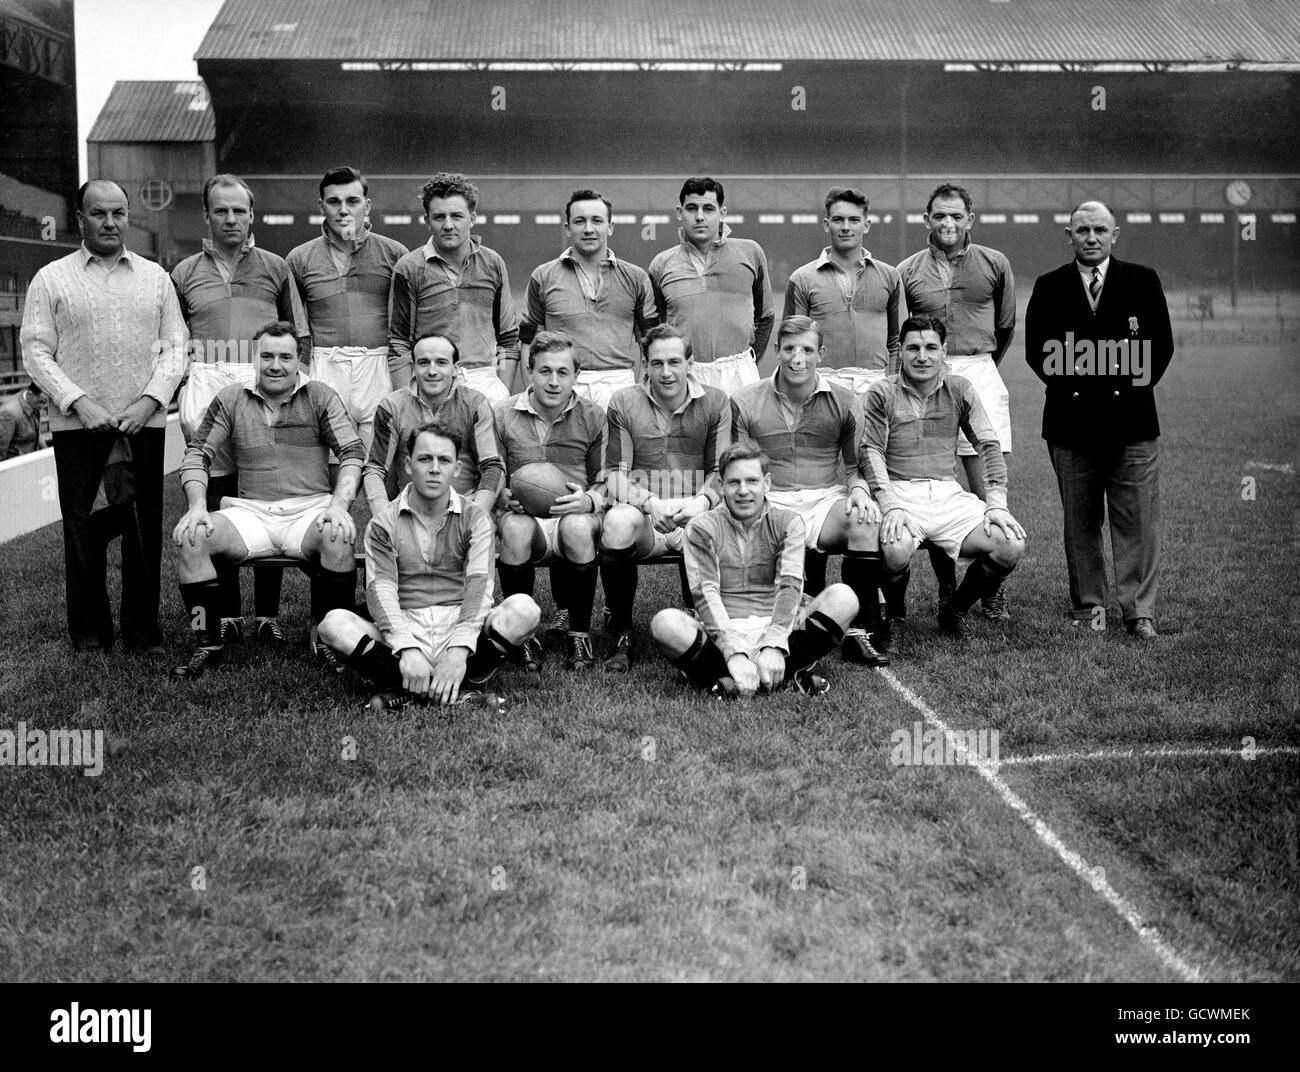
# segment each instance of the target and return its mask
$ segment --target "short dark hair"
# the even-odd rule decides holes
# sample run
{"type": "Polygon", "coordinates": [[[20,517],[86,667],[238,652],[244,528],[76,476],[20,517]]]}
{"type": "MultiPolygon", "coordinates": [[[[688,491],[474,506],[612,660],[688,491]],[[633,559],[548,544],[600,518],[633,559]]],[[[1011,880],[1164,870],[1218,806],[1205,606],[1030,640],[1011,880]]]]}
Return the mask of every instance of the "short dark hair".
{"type": "Polygon", "coordinates": [[[322,200],[326,187],[334,185],[347,185],[358,181],[362,186],[364,195],[368,195],[368,184],[366,179],[356,168],[345,165],[341,165],[328,170],[324,175],[319,185],[319,195],[322,200]]]}
{"type": "Polygon", "coordinates": [[[79,187],[75,196],[75,206],[77,211],[81,213],[84,209],[84,199],[89,186],[96,183],[105,183],[114,185],[122,192],[127,201],[128,211],[130,207],[129,195],[122,185],[113,180],[101,178],[95,178],[87,181],[79,187]]]}
{"type": "Polygon", "coordinates": [[[277,320],[266,323],[257,330],[253,338],[255,343],[264,336],[277,337],[287,336],[297,339],[296,332],[293,324],[281,320],[277,320]]]}
{"type": "Polygon", "coordinates": [[[748,440],[740,440],[733,443],[724,450],[719,460],[719,476],[724,479],[729,466],[735,462],[749,460],[758,460],[764,475],[770,474],[770,460],[756,444],[748,440]]]}
{"type": "Polygon", "coordinates": [[[973,212],[973,197],[966,188],[951,182],[944,182],[935,188],[927,202],[926,213],[929,213],[934,200],[956,196],[961,198],[968,214],[973,212]]]}
{"type": "Polygon", "coordinates": [[[568,334],[558,331],[541,331],[536,334],[529,348],[528,369],[531,373],[534,366],[534,358],[541,354],[562,352],[566,350],[570,351],[573,365],[575,372],[580,371],[581,367],[580,359],[573,340],[568,334]]]}
{"type": "Polygon", "coordinates": [[[452,350],[453,362],[458,364],[460,360],[460,355],[458,347],[454,341],[444,334],[434,331],[422,333],[411,345],[412,358],[415,347],[421,342],[427,339],[442,339],[450,345],[452,350]]]}
{"type": "Polygon", "coordinates": [[[599,200],[603,202],[608,212],[612,218],[612,203],[606,196],[599,192],[591,189],[581,189],[572,191],[565,206],[564,214],[567,223],[570,218],[570,208],[576,201],[599,200]]]}
{"type": "Polygon", "coordinates": [[[679,205],[684,204],[687,195],[702,195],[711,192],[715,192],[719,207],[725,205],[725,197],[723,185],[718,181],[710,177],[691,177],[686,179],[679,193],[679,205]]]}
{"type": "Polygon", "coordinates": [[[689,360],[693,357],[693,349],[690,339],[675,325],[664,323],[655,326],[645,333],[643,344],[647,360],[652,343],[666,339],[682,339],[684,350],[684,357],[689,360]]]}
{"type": "Polygon", "coordinates": [[[462,174],[458,173],[438,172],[421,189],[421,204],[427,219],[431,199],[458,196],[463,197],[471,214],[476,213],[479,195],[478,187],[462,174]]]}
{"type": "Polygon", "coordinates": [[[451,442],[458,457],[461,452],[462,445],[459,433],[446,423],[436,419],[424,423],[415,428],[409,433],[406,446],[408,456],[414,455],[414,448],[419,436],[426,433],[447,439],[451,442]]]}
{"type": "Polygon", "coordinates": [[[911,332],[935,331],[938,335],[941,343],[946,342],[947,329],[944,323],[941,319],[925,316],[912,316],[904,321],[899,330],[899,337],[900,343],[911,332]]]}
{"type": "Polygon", "coordinates": [[[210,191],[217,186],[231,186],[243,188],[248,195],[250,212],[254,203],[254,194],[250,187],[240,177],[227,173],[223,173],[212,176],[205,181],[202,194],[204,211],[207,212],[210,208],[209,199],[210,191]]]}
{"type": "Polygon", "coordinates": [[[850,187],[832,187],[827,193],[824,204],[828,217],[832,205],[837,202],[845,202],[854,204],[861,208],[865,216],[869,206],[869,201],[865,193],[850,187]]]}
{"type": "Polygon", "coordinates": [[[778,329],[776,342],[779,349],[782,340],[788,335],[798,335],[810,332],[816,333],[819,347],[823,344],[822,328],[819,322],[807,316],[796,315],[787,318],[782,321],[778,329]]]}

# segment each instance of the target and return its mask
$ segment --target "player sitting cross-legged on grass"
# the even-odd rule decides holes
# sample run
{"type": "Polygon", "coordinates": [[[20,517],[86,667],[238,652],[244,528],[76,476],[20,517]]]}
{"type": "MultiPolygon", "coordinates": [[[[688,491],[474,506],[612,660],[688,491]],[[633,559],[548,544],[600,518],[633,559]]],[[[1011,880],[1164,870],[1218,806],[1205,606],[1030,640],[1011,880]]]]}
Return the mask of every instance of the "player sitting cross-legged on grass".
{"type": "MultiPolygon", "coordinates": [[[[175,677],[192,679],[220,662],[223,648],[220,628],[222,597],[213,559],[238,562],[281,554],[317,564],[311,581],[311,619],[317,624],[330,609],[353,605],[356,581],[354,547],[355,527],[348,510],[358,486],[365,450],[335,390],[301,372],[293,324],[273,321],[255,334],[257,381],[250,387],[233,383],[216,394],[186,451],[179,474],[189,506],[172,533],[180,549],[179,584],[199,646],[188,663],[172,670],[175,677]],[[222,446],[229,443],[238,477],[238,497],[223,497],[221,509],[209,514],[206,501],[209,468],[222,446]],[[331,496],[328,461],[331,449],[340,460],[337,480],[331,496]]],[[[310,639],[318,657],[333,670],[343,670],[330,650],[317,644],[314,625],[310,639]]]]}
{"type": "Polygon", "coordinates": [[[888,576],[884,586],[889,621],[885,637],[895,636],[906,617],[905,595],[911,559],[920,541],[927,540],[954,560],[961,556],[975,558],[955,592],[941,603],[938,614],[939,629],[962,640],[966,637],[965,615],[978,599],[995,590],[1014,568],[1025,550],[1025,531],[1007,510],[1007,473],[999,441],[970,381],[949,372],[944,362],[946,330],[940,319],[911,317],[901,325],[901,372],[872,385],[865,396],[861,465],[882,512],[880,541],[888,576]],[[985,470],[988,504],[961,488],[955,479],[956,446],[959,430],[978,448],[985,470]]]}
{"type": "Polygon", "coordinates": [[[686,523],[721,502],[717,460],[731,441],[732,416],[730,400],[720,388],[702,385],[694,376],[691,344],[682,331],[670,324],[653,327],[646,335],[647,380],[615,392],[608,409],[609,432],[606,452],[608,509],[601,534],[601,576],[615,649],[603,666],[609,672],[627,672],[632,658],[632,616],[638,580],[638,562],[681,551],[686,523]]]}
{"type": "MultiPolygon", "coordinates": [[[[596,554],[605,502],[600,491],[606,423],[604,410],[574,393],[579,365],[572,340],[564,333],[544,331],[536,334],[528,354],[529,388],[497,404],[494,411],[497,438],[508,481],[500,496],[498,569],[504,595],[533,595],[536,565],[552,561],[552,588],[567,637],[567,668],[588,670],[595,666],[590,630],[597,577],[596,554]],[[524,467],[546,462],[560,471],[569,489],[554,499],[543,516],[530,516],[521,500],[512,494],[509,483],[524,467]]],[[[527,671],[540,672],[543,655],[540,642],[531,637],[522,650],[527,671]]]]}
{"type": "Polygon", "coordinates": [[[771,481],[768,460],[756,445],[747,442],[731,445],[720,458],[723,503],[688,523],[684,553],[698,619],[677,608],[662,609],[652,620],[652,635],[663,652],[693,685],[748,698],[760,689],[773,690],[788,680],[806,694],[827,692],[830,683],[810,670],[816,660],[843,642],[845,630],[858,613],[858,600],[848,585],[832,584],[800,611],[806,531],[799,514],[768,503],[771,481]]]}
{"type": "Polygon", "coordinates": [[[345,609],[333,609],[319,625],[320,638],[381,691],[371,706],[396,708],[409,697],[427,697],[441,704],[454,704],[480,692],[500,666],[536,630],[541,612],[529,596],[516,593],[492,608],[493,526],[488,511],[454,489],[462,448],[456,430],[435,420],[409,433],[404,464],[409,481],[395,500],[376,513],[366,531],[367,602],[374,624],[345,609]]]}

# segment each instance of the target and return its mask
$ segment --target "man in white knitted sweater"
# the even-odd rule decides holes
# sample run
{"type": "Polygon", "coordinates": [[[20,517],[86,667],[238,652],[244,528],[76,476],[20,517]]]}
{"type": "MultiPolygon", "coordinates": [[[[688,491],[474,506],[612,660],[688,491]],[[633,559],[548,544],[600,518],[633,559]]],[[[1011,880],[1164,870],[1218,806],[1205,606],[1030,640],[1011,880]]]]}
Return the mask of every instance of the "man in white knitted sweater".
{"type": "Polygon", "coordinates": [[[187,333],[174,289],[164,269],[124,249],[130,210],[125,192],[111,181],[95,180],[81,186],[75,201],[84,245],[78,250],[40,269],[28,288],[20,337],[25,369],[50,398],[49,413],[64,528],[67,620],[72,643],[79,650],[110,649],[115,635],[106,584],[107,541],[120,530],[122,538],[121,635],[127,651],[161,651],[162,637],[158,622],[162,523],[162,484],[166,410],[185,371],[187,333]],[[95,512],[98,499],[116,514],[110,527],[95,512]]]}

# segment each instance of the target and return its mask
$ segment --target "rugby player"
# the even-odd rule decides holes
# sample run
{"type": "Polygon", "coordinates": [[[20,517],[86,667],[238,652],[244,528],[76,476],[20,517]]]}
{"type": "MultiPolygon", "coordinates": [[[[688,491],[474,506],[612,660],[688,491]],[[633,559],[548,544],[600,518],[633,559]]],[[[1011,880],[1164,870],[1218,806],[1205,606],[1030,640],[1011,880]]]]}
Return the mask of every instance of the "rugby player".
{"type": "Polygon", "coordinates": [[[779,364],[772,377],[742,389],[732,397],[736,439],[753,441],[771,461],[771,502],[801,515],[810,550],[843,555],[842,578],[858,598],[858,614],[842,643],[844,659],[873,667],[889,665],[889,658],[874,647],[867,631],[880,627],[879,589],[881,568],[878,534],[879,512],[858,469],[860,434],[860,399],[847,389],[826,380],[818,371],[822,350],[820,326],[808,317],[793,317],[780,324],[777,344],[779,364]]]}
{"type": "Polygon", "coordinates": [[[819,694],[829,690],[829,683],[810,669],[817,660],[843,641],[845,628],[858,612],[857,598],[848,586],[835,583],[800,610],[806,530],[798,513],[773,505],[768,499],[772,479],[768,459],[754,443],[734,443],[720,457],[723,503],[687,524],[684,552],[698,619],[675,607],[659,611],[651,622],[652,635],[662,651],[693,685],[748,698],[759,690],[773,690],[788,679],[804,693],[819,694]]]}
{"type": "Polygon", "coordinates": [[[339,394],[366,447],[372,440],[374,412],[380,400],[390,391],[406,386],[406,378],[390,378],[388,367],[388,302],[394,266],[408,251],[402,243],[372,231],[367,179],[355,168],[341,165],[326,172],[319,183],[319,205],[323,218],[320,235],[293,249],[286,260],[308,318],[312,341],[310,376],[330,385],[339,394]]]}
{"type": "Polygon", "coordinates": [[[462,382],[483,394],[492,405],[505,400],[515,379],[519,357],[518,325],[505,261],[472,234],[478,206],[478,188],[463,175],[438,172],[422,189],[422,204],[431,235],[425,245],[401,258],[394,269],[389,305],[389,370],[395,387],[410,381],[413,342],[426,333],[437,333],[451,340],[459,347],[462,382]]]}
{"type": "MultiPolygon", "coordinates": [[[[240,178],[226,173],[209,177],[203,188],[204,217],[209,233],[200,252],[178,263],[171,274],[182,312],[191,333],[191,361],[187,379],[182,387],[178,405],[183,433],[191,440],[212,400],[222,388],[233,383],[251,386],[256,374],[250,350],[255,333],[270,320],[293,323],[303,357],[311,350],[306,318],[285,259],[256,247],[252,232],[254,193],[240,178]]],[[[278,621],[282,570],[265,568],[254,575],[254,638],[263,643],[283,643],[284,637],[278,621]]],[[[218,580],[223,594],[221,636],[226,643],[239,639],[243,631],[242,602],[237,566],[223,559],[218,563],[218,580]]],[[[233,458],[227,446],[214,457],[209,474],[207,508],[216,512],[223,497],[237,494],[233,458]]]]}
{"type": "Polygon", "coordinates": [[[441,704],[453,704],[481,691],[499,667],[536,630],[541,612],[528,595],[514,594],[492,607],[494,532],[489,511],[454,488],[464,453],[456,431],[439,420],[411,429],[402,455],[407,481],[396,499],[376,513],[365,532],[366,596],[373,624],[348,609],[334,608],[320,621],[319,638],[381,691],[379,701],[388,708],[401,707],[408,698],[429,698],[441,704]]]}
{"type": "Polygon", "coordinates": [[[635,384],[641,361],[641,339],[658,320],[649,278],[642,268],[615,257],[608,244],[613,229],[611,201],[594,189],[575,189],[564,209],[569,246],[559,257],[536,268],[529,279],[525,312],[518,329],[521,343],[528,345],[539,330],[562,331],[573,339],[580,370],[576,392],[605,409],[615,391],[635,384]]]}
{"type": "Polygon", "coordinates": [[[219,624],[220,596],[214,560],[237,562],[280,554],[313,563],[310,642],[319,657],[331,670],[343,670],[331,649],[317,644],[315,626],[331,608],[353,606],[356,580],[354,549],[355,526],[348,509],[358,485],[365,450],[336,392],[309,377],[300,368],[293,324],[273,321],[255,333],[257,382],[248,387],[232,383],[217,394],[185,453],[179,474],[189,506],[174,529],[173,540],[180,549],[178,572],[181,592],[199,645],[188,663],[173,669],[175,678],[194,678],[221,662],[223,645],[219,624]],[[206,504],[211,462],[228,443],[238,475],[237,495],[223,498],[220,509],[211,513],[206,504]],[[336,483],[331,495],[328,459],[331,449],[341,462],[336,483]]]}
{"type": "MultiPolygon", "coordinates": [[[[972,196],[964,187],[944,182],[931,193],[924,218],[930,232],[926,248],[908,257],[898,265],[909,316],[926,316],[944,321],[948,332],[949,368],[973,384],[1005,455],[1011,452],[1009,395],[997,369],[1015,333],[1016,311],[1013,273],[1007,257],[997,250],[971,242],[970,232],[975,219],[972,196]]],[[[963,435],[957,441],[969,490],[980,499],[987,498],[983,466],[977,457],[977,447],[963,435]]],[[[929,556],[939,582],[941,602],[955,587],[955,569],[951,559],[932,546],[929,556]]],[[[982,613],[991,620],[1007,620],[1010,616],[1000,585],[982,603],[982,613]]]]}
{"type": "Polygon", "coordinates": [[[681,550],[684,525],[721,501],[718,459],[732,441],[732,413],[729,399],[719,388],[701,385],[692,374],[694,364],[690,341],[673,325],[658,325],[646,335],[647,378],[643,384],[623,388],[613,396],[608,411],[606,500],[611,504],[605,514],[600,543],[600,570],[608,615],[607,627],[615,642],[615,650],[603,663],[607,671],[626,672],[630,667],[633,650],[632,614],[638,580],[637,562],[681,550]]]}
{"type": "Polygon", "coordinates": [[[472,497],[479,506],[491,513],[503,482],[504,471],[497,448],[492,409],[482,394],[458,382],[459,351],[454,343],[441,335],[429,334],[418,339],[413,348],[414,375],[410,384],[385,396],[375,410],[375,433],[363,473],[363,485],[372,516],[376,515],[394,499],[410,479],[406,463],[410,435],[416,428],[435,420],[452,431],[461,447],[460,463],[452,478],[456,493],[472,497]]]}
{"type": "Polygon", "coordinates": [[[771,335],[774,317],[767,263],[763,249],[753,240],[732,237],[725,220],[727,209],[723,184],[710,177],[687,178],[681,189],[676,214],[680,223],[679,244],[657,254],[648,268],[660,322],[674,324],[686,333],[696,359],[695,374],[701,382],[722,388],[728,394],[759,379],[757,361],[763,358],[771,335]]]}
{"type": "MultiPolygon", "coordinates": [[[[856,189],[834,187],[826,194],[823,227],[832,240],[817,260],[797,268],[790,276],[785,296],[784,318],[806,314],[820,325],[826,349],[819,370],[824,378],[862,395],[872,383],[895,370],[898,356],[898,313],[901,288],[898,270],[885,262],[874,259],[863,243],[870,229],[868,197],[856,189]]],[[[805,556],[806,590],[814,595],[825,587],[826,555],[811,549],[805,556]]]]}
{"type": "MultiPolygon", "coordinates": [[[[595,665],[590,629],[597,576],[596,558],[604,500],[601,490],[606,417],[604,411],[576,395],[575,386],[580,368],[572,340],[561,332],[541,332],[534,338],[528,357],[529,387],[494,407],[496,433],[508,483],[500,496],[498,569],[504,596],[533,593],[536,564],[552,562],[552,588],[562,612],[557,617],[566,635],[566,663],[569,669],[588,670],[595,665]],[[565,473],[570,491],[557,499],[548,518],[529,517],[509,491],[509,479],[521,466],[548,461],[565,473]]],[[[532,637],[523,644],[523,662],[529,673],[541,670],[543,654],[540,642],[532,637]]]]}
{"type": "Polygon", "coordinates": [[[955,562],[959,555],[974,559],[958,588],[939,605],[938,624],[942,631],[963,640],[967,634],[964,616],[975,602],[996,588],[1014,568],[1025,550],[1025,531],[1007,509],[1007,472],[999,441],[972,383],[946,367],[945,323],[937,318],[911,317],[901,327],[901,372],[871,386],[864,399],[863,469],[883,515],[879,539],[887,571],[885,590],[889,622],[887,634],[895,636],[906,617],[905,595],[911,558],[921,540],[927,540],[955,562]],[[959,432],[978,445],[987,497],[984,501],[961,488],[955,478],[955,448],[959,432]]]}

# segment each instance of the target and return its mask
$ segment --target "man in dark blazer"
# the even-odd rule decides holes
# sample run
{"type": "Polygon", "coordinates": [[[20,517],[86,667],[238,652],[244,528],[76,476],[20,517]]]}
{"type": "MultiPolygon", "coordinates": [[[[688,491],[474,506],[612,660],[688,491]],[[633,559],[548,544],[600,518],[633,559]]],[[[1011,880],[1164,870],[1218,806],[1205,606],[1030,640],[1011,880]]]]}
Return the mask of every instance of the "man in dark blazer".
{"type": "Polygon", "coordinates": [[[1026,315],[1026,360],[1047,387],[1042,434],[1047,441],[1061,496],[1073,623],[1104,631],[1107,590],[1102,533],[1103,519],[1108,512],[1118,597],[1125,626],[1134,637],[1146,641],[1158,636],[1154,624],[1160,547],[1158,425],[1154,391],[1174,355],[1167,303],[1156,271],[1110,256],[1118,231],[1112,211],[1100,201],[1086,201],[1073,210],[1067,232],[1074,251],[1073,262],[1037,278],[1026,315]]]}

